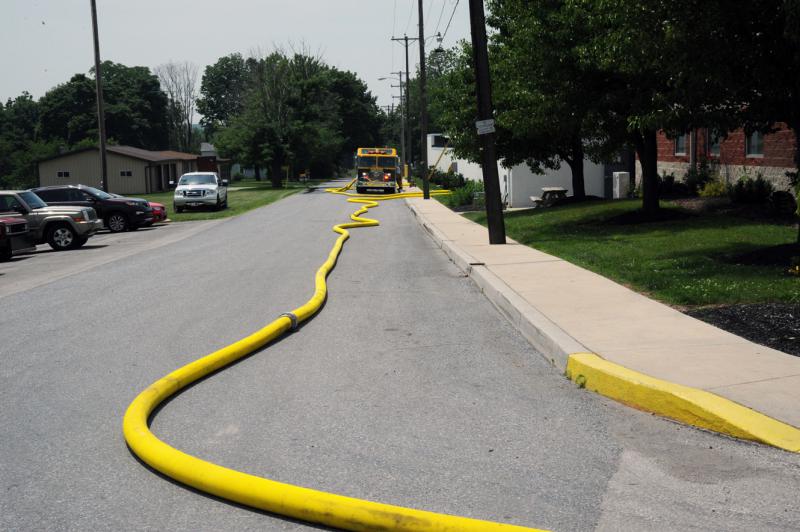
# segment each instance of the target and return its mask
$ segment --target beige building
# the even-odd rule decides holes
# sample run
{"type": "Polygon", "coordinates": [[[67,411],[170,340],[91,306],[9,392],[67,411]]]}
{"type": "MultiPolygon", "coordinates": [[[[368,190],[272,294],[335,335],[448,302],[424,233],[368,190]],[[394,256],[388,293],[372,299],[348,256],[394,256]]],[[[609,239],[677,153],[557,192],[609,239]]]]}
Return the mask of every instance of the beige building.
{"type": "MultiPolygon", "coordinates": [[[[172,151],[152,151],[126,146],[108,146],[107,153],[108,191],[124,195],[149,193],[169,190],[169,181],[176,181],[184,173],[196,171],[198,167],[198,155],[172,151]]],[[[72,184],[81,184],[101,188],[101,165],[98,147],[92,147],[65,153],[38,162],[39,186],[46,186],[72,184]]]]}

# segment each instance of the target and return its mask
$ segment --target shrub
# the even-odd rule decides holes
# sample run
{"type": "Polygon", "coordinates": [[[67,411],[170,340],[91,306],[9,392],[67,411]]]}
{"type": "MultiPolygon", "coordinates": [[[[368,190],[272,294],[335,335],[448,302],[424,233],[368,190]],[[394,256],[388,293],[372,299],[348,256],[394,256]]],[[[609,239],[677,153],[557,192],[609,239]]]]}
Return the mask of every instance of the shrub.
{"type": "Polygon", "coordinates": [[[705,185],[714,179],[714,177],[709,166],[708,160],[703,158],[699,162],[695,168],[690,168],[685,175],[684,181],[691,194],[696,194],[703,189],[705,185]]]}
{"type": "Polygon", "coordinates": [[[774,214],[781,216],[790,216],[796,213],[797,203],[793,195],[787,191],[774,191],[769,199],[771,208],[774,214]]]}
{"type": "Polygon", "coordinates": [[[439,186],[445,189],[453,190],[465,186],[466,180],[462,174],[453,172],[444,172],[434,169],[430,175],[430,182],[439,186]]]}
{"type": "Polygon", "coordinates": [[[728,188],[725,183],[718,179],[714,179],[706,183],[700,191],[699,194],[702,197],[717,197],[724,196],[728,194],[728,188]]]}
{"type": "Polygon", "coordinates": [[[483,191],[483,182],[471,181],[465,181],[465,184],[459,188],[451,189],[451,194],[445,197],[446,204],[451,207],[460,207],[473,205],[475,201],[475,193],[483,191]]]}
{"type": "Polygon", "coordinates": [[[763,203],[768,200],[773,191],[773,183],[766,181],[760,173],[754,180],[746,176],[741,177],[731,188],[731,198],[735,203],[750,204],[756,204],[763,203]]]}

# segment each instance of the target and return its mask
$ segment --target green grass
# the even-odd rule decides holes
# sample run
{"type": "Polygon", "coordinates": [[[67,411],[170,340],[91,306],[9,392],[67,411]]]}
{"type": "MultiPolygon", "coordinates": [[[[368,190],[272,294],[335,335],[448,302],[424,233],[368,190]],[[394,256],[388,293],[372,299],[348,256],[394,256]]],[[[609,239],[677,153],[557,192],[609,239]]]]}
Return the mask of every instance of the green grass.
{"type": "MultiPolygon", "coordinates": [[[[631,224],[609,223],[609,219],[635,211],[640,207],[640,200],[610,202],[604,201],[544,209],[507,213],[505,217],[507,234],[519,242],[557,256],[670,304],[684,306],[766,302],[800,302],[800,278],[786,274],[787,267],[739,264],[734,258],[746,253],[795,241],[797,229],[791,225],[718,213],[694,214],[666,221],[631,224]]],[[[468,213],[467,217],[485,225],[485,213],[468,213]]],[[[677,209],[669,204],[663,205],[670,209],[677,209]]]]}
{"type": "Polygon", "coordinates": [[[173,191],[141,195],[136,195],[149,201],[161,203],[166,206],[170,220],[179,222],[183,221],[206,220],[224,218],[239,215],[250,210],[269,204],[305,189],[306,185],[299,185],[292,183],[281,189],[273,189],[269,182],[250,180],[235,181],[229,186],[234,189],[241,187],[241,190],[228,190],[228,208],[218,211],[214,211],[209,208],[186,210],[182,213],[175,213],[173,206],[173,191]]]}

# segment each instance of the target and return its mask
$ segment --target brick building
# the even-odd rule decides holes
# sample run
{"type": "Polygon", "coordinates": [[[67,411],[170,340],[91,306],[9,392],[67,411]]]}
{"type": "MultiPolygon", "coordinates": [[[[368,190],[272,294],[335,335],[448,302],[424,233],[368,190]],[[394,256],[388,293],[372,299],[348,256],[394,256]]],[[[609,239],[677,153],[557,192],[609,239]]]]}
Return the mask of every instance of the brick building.
{"type": "MultiPolygon", "coordinates": [[[[658,174],[674,174],[677,179],[682,179],[691,165],[692,158],[698,161],[704,159],[708,160],[713,172],[718,174],[723,181],[733,183],[743,176],[756,177],[759,173],[781,190],[789,188],[786,172],[795,170],[794,159],[795,140],[793,131],[781,124],[777,132],[769,134],[754,133],[748,136],[740,129],[729,133],[727,138],[722,139],[712,131],[705,129],[698,129],[675,138],[668,138],[662,131],[658,135],[658,174]]],[[[637,181],[641,176],[641,169],[637,160],[637,181]]]]}

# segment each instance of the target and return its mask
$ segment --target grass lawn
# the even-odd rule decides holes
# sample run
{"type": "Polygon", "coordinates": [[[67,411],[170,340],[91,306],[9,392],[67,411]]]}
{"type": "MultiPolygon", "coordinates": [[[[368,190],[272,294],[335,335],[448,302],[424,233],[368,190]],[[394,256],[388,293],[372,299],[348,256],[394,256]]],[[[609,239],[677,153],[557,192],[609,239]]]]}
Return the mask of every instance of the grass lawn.
{"type": "MultiPolygon", "coordinates": [[[[719,213],[687,214],[670,220],[646,223],[621,223],[611,219],[640,209],[641,200],[601,201],[544,209],[507,213],[505,217],[507,234],[519,242],[560,257],[667,303],[683,306],[768,302],[800,302],[800,278],[786,274],[787,266],[755,265],[737,259],[742,255],[764,248],[794,242],[798,231],[793,225],[719,213]]],[[[467,217],[485,225],[485,213],[468,213],[467,217]]],[[[664,201],[665,208],[678,209],[664,201]]]]}
{"type": "Polygon", "coordinates": [[[306,185],[299,185],[292,183],[281,189],[273,189],[268,181],[243,180],[231,183],[228,193],[228,208],[218,211],[214,211],[209,208],[186,210],[182,213],[175,213],[173,206],[173,191],[141,195],[136,195],[149,201],[161,203],[167,207],[169,219],[173,221],[186,221],[215,219],[235,216],[256,208],[269,204],[305,189],[306,185]]]}

